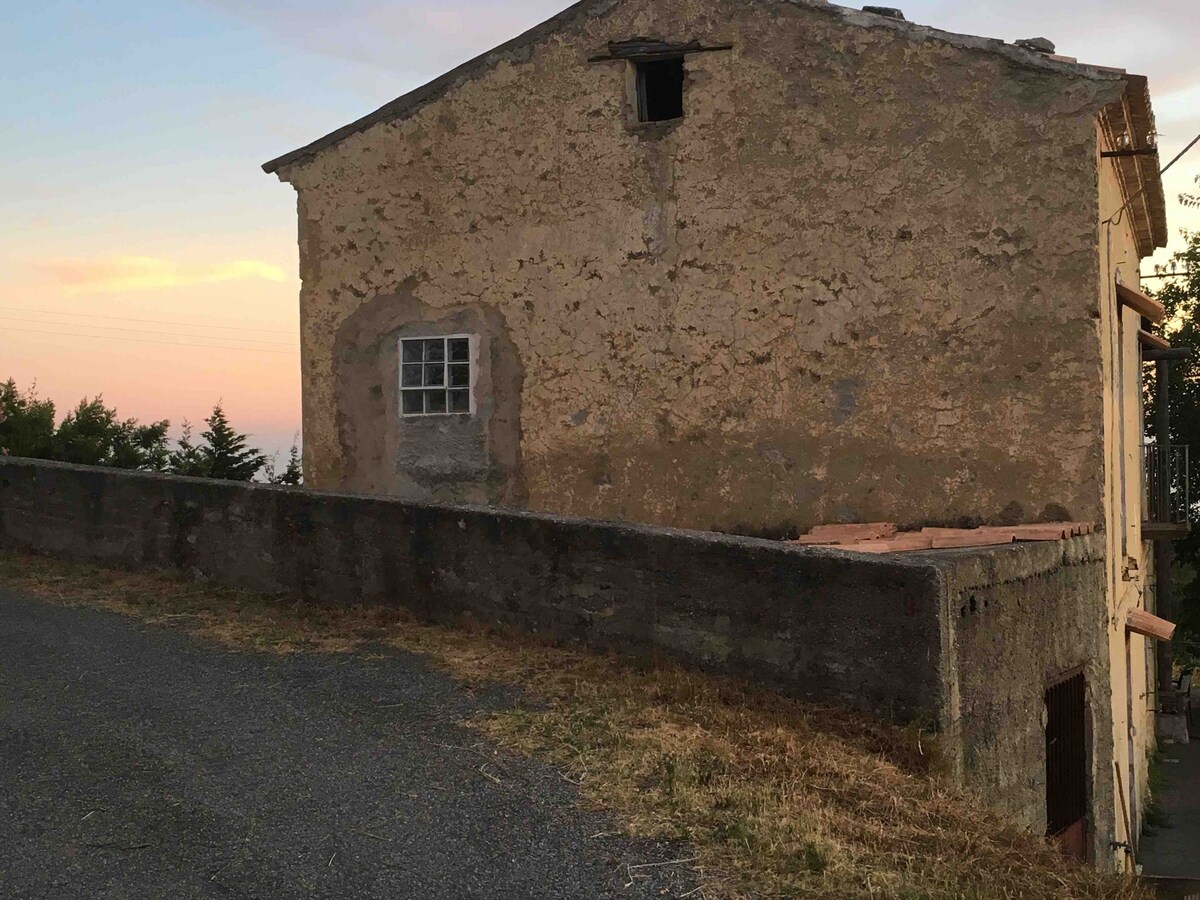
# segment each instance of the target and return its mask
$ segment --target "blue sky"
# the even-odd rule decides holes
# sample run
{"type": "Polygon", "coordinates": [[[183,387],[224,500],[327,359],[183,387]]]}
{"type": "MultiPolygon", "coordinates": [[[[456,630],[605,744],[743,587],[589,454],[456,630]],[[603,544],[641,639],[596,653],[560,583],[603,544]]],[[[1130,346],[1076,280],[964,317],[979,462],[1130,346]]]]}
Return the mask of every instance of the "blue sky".
{"type": "MultiPolygon", "coordinates": [[[[197,420],[219,398],[233,417],[272,448],[287,444],[299,424],[294,193],[260,170],[261,163],[342,125],[558,11],[567,0],[409,2],[288,0],[45,0],[36,4],[8,4],[0,28],[0,224],[0,356],[6,371],[65,405],[100,390],[127,416],[197,420]]],[[[1149,75],[1166,154],[1170,156],[1200,129],[1200,24],[1193,1],[1027,0],[989,4],[923,1],[902,4],[908,19],[948,30],[1005,38],[1049,36],[1064,54],[1149,75]]],[[[1167,181],[1172,198],[1200,171],[1200,148],[1167,181]]],[[[1173,207],[1173,224],[1200,227],[1200,216],[1184,217],[1173,207]]]]}

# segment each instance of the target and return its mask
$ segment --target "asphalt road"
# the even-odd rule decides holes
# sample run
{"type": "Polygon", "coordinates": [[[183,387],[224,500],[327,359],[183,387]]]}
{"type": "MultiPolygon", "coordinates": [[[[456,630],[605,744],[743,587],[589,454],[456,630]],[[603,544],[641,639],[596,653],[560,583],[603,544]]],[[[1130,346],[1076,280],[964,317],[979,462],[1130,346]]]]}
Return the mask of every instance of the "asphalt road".
{"type": "Polygon", "coordinates": [[[101,611],[57,607],[0,589],[0,897],[56,900],[114,898],[575,898],[680,896],[696,887],[686,865],[652,865],[691,855],[683,848],[620,838],[610,818],[578,809],[572,787],[550,767],[498,753],[456,722],[483,708],[508,701],[505,696],[473,697],[415,656],[390,651],[385,657],[307,655],[286,657],[224,651],[170,628],[147,626],[101,611]]]}

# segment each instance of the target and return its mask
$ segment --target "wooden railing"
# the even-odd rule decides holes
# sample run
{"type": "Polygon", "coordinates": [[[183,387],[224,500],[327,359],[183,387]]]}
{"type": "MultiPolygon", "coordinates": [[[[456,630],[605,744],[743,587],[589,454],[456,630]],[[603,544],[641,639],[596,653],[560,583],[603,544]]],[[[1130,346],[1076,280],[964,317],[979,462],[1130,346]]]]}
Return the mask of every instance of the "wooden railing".
{"type": "Polygon", "coordinates": [[[1145,478],[1145,513],[1143,519],[1143,530],[1150,537],[1162,537],[1187,533],[1191,516],[1190,481],[1190,449],[1188,445],[1169,445],[1150,443],[1144,446],[1145,478]]]}

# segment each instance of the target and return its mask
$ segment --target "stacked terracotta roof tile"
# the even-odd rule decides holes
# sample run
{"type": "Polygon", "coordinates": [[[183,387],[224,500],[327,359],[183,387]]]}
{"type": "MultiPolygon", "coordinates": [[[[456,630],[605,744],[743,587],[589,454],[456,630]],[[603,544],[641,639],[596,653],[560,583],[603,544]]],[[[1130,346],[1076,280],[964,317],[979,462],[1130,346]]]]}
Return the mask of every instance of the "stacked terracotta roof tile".
{"type": "Polygon", "coordinates": [[[811,532],[792,542],[803,545],[835,547],[865,553],[881,553],[998,545],[1024,541],[1052,541],[1063,540],[1075,535],[1090,534],[1093,530],[1092,524],[1079,522],[1050,523],[1008,526],[991,526],[969,529],[943,528],[925,528],[919,531],[899,532],[895,523],[881,523],[815,526],[811,532]]]}

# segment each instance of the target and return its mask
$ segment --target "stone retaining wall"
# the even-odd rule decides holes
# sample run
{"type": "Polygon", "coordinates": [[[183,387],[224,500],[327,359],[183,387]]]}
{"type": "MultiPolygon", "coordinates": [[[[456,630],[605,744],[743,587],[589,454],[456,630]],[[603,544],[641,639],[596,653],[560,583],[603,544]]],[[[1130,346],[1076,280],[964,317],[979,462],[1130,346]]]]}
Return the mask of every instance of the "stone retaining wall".
{"type": "Polygon", "coordinates": [[[7,546],[130,567],[163,569],[233,587],[293,596],[324,604],[380,603],[401,606],[426,620],[443,622],[468,617],[599,649],[640,656],[661,654],[690,666],[764,682],[813,702],[843,705],[899,721],[937,719],[939,698],[940,588],[936,571],[926,564],[793,547],[777,542],[482,508],[419,505],[387,499],[67,466],[30,460],[0,459],[0,535],[7,546]]]}

